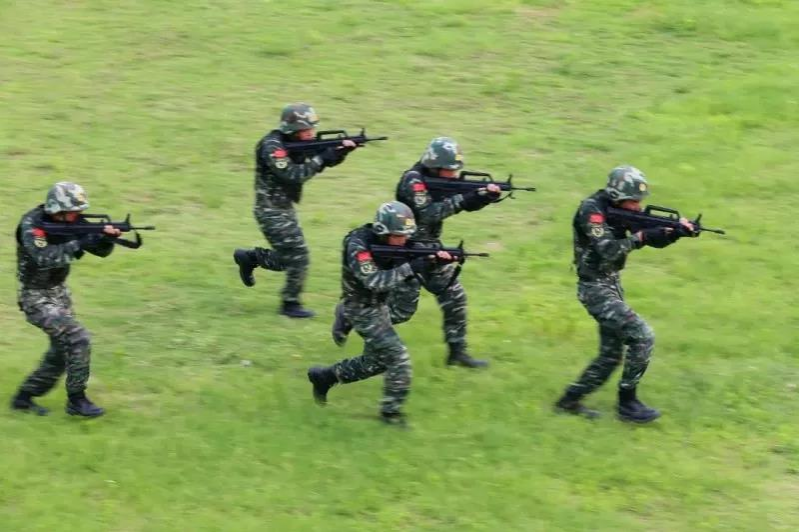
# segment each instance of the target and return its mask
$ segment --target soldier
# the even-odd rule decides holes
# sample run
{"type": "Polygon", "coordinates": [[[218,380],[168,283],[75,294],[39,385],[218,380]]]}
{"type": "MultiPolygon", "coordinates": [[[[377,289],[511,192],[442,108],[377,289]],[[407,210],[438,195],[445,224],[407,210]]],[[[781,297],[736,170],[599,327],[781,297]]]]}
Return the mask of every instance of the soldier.
{"type": "Polygon", "coordinates": [[[90,372],[90,337],[88,331],[75,319],[69,290],[64,283],[69,273],[71,263],[81,258],[86,251],[100,257],[107,257],[114,249],[113,237],[120,236],[120,230],[106,225],[103,235],[65,236],[48,235],[42,228],[42,222],[75,223],[89,204],[83,188],[71,182],[58,182],[49,190],[45,204],[38,206],[23,216],[16,230],[19,290],[18,303],[30,323],[41,329],[49,336],[50,346],[39,366],[22,384],[11,402],[11,409],[45,415],[48,411],[34,402],[32,398],[43,395],[53,388],[60,376],[66,371],[66,386],[68,397],[66,408],[68,414],[95,418],[105,412],[86,397],[85,391],[90,372]]]}
{"type": "Polygon", "coordinates": [[[283,110],[279,128],[271,131],[259,141],[256,147],[255,201],[254,215],[263,233],[273,249],[257,248],[235,250],[234,259],[239,268],[241,280],[248,288],[255,284],[253,270],[259,266],[269,270],[286,272],[286,282],[282,292],[282,305],[279,313],[292,318],[307,318],[315,316],[313,312],[303,307],[300,298],[306,278],[309,261],[309,253],[293,205],[300,202],[303,184],[326,168],[335,166],[343,162],[348,153],[357,147],[353,141],[345,140],[341,148],[328,148],[317,154],[292,153],[286,150],[284,143],[291,141],[314,141],[319,118],[313,108],[303,102],[286,106],[283,110]]]}
{"type": "Polygon", "coordinates": [[[450,254],[443,251],[397,265],[376,260],[369,251],[372,244],[405,245],[409,236],[416,230],[413,212],[403,203],[393,201],[382,205],[377,212],[374,223],[365,225],[348,233],[343,242],[342,297],[340,305],[343,315],[364,339],[363,355],[341,361],[329,367],[312,367],[307,374],[313,386],[313,395],[318,403],[325,404],[328,390],[337,383],[350,383],[385,373],[384,395],[380,415],[383,421],[390,424],[405,425],[401,408],[409,392],[411,377],[411,362],[405,347],[393,327],[389,308],[387,304],[390,295],[418,275],[423,274],[438,261],[452,261],[450,254]]]}
{"type": "MultiPolygon", "coordinates": [[[[440,246],[444,219],[463,211],[477,211],[500,198],[500,188],[494,183],[476,191],[465,194],[458,194],[434,200],[425,183],[425,177],[456,178],[464,165],[462,150],[456,141],[447,137],[439,137],[432,140],[419,161],[403,174],[396,191],[396,199],[405,204],[413,211],[418,228],[412,239],[412,243],[417,246],[440,246]]],[[[466,296],[463,286],[457,278],[453,280],[456,269],[454,264],[442,264],[423,273],[420,279],[406,283],[392,293],[390,304],[393,323],[401,323],[410,319],[417,309],[421,285],[435,295],[444,317],[444,336],[449,348],[447,364],[475,368],[488,366],[486,361],[472,358],[467,352],[466,335],[466,296]]],[[[343,345],[350,328],[339,305],[336,312],[332,333],[336,345],[343,345]]]]}
{"type": "Polygon", "coordinates": [[[619,276],[631,251],[646,246],[661,248],[668,246],[683,236],[696,236],[693,226],[687,219],[680,219],[682,227],[676,231],[666,228],[654,228],[642,230],[630,235],[624,228],[610,226],[607,222],[607,210],[609,206],[637,211],[641,210],[641,201],[649,195],[648,184],[644,174],[633,166],[618,166],[611,171],[605,188],[599,190],[581,203],[573,219],[574,259],[578,277],[578,298],[591,316],[598,322],[600,339],[599,354],[555,404],[556,411],[596,418],[600,413],[583,405],[581,400],[604,383],[619,364],[626,353],[623,371],[618,390],[618,415],[621,420],[639,423],[651,422],[660,416],[659,411],[644,404],[637,398],[637,386],[647,368],[654,345],[653,329],[626,304],[619,276]]]}

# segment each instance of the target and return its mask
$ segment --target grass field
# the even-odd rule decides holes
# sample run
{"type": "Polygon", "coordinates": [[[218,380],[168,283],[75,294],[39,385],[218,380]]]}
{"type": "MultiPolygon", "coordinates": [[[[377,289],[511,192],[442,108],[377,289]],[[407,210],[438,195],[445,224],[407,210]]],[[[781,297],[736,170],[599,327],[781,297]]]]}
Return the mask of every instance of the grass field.
{"type": "Polygon", "coordinates": [[[93,370],[89,394],[110,413],[97,421],[79,422],[63,414],[63,385],[41,401],[55,411],[45,419],[0,412],[0,531],[345,530],[796,530],[799,526],[799,392],[796,219],[799,130],[799,3],[789,0],[478,0],[205,1],[0,1],[0,173],[7,203],[0,213],[0,398],[10,396],[44,351],[46,339],[17,311],[13,230],[21,214],[41,201],[52,182],[71,179],[87,187],[94,210],[158,225],[139,252],[120,249],[104,262],[92,257],[78,262],[70,278],[79,317],[93,334],[93,370]],[[470,169],[509,173],[540,191],[446,222],[445,240],[493,255],[466,265],[462,278],[470,298],[470,341],[474,354],[492,359],[488,372],[445,369],[439,310],[427,294],[415,319],[399,329],[415,363],[413,389],[407,410],[413,430],[399,432],[375,422],[380,379],[333,389],[326,410],[312,404],[306,367],[358,353],[357,337],[341,350],[328,337],[339,286],[340,241],[350,228],[368,221],[430,139],[443,133],[461,141],[470,169]],[[665,412],[652,426],[631,427],[614,420],[615,380],[589,400],[607,414],[595,423],[553,415],[550,404],[597,350],[595,325],[576,300],[569,223],[578,202],[603,184],[608,169],[625,161],[646,171],[652,187],[651,203],[673,206],[729,233],[633,253],[624,279],[628,298],[659,335],[653,361],[641,387],[641,398],[665,412]],[[260,271],[255,289],[243,288],[230,258],[233,248],[263,242],[252,216],[252,147],[276,123],[281,106],[296,99],[314,103],[326,128],[366,128],[391,140],[362,150],[309,184],[299,211],[313,256],[306,303],[320,316],[298,323],[276,315],[282,276],[260,271]]]}

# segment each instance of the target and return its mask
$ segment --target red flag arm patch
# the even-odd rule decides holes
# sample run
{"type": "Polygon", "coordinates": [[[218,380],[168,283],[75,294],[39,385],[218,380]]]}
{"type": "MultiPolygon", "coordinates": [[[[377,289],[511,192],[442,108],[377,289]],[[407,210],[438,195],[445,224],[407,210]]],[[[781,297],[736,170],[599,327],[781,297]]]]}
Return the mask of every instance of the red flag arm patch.
{"type": "Polygon", "coordinates": [[[32,235],[36,238],[43,238],[47,235],[46,234],[44,230],[40,228],[33,228],[31,231],[32,235]]]}
{"type": "Polygon", "coordinates": [[[605,218],[603,214],[599,213],[592,213],[589,217],[589,223],[594,224],[602,224],[605,222],[605,218]]]}
{"type": "Polygon", "coordinates": [[[278,148],[270,155],[275,158],[283,158],[288,156],[288,152],[284,149],[282,148],[278,148]]]}
{"type": "Polygon", "coordinates": [[[359,251],[356,256],[356,260],[359,262],[371,261],[372,260],[372,256],[370,252],[368,251],[359,251]]]}
{"type": "Polygon", "coordinates": [[[427,189],[426,185],[423,183],[414,183],[412,186],[412,190],[417,193],[421,192],[425,192],[427,189]]]}

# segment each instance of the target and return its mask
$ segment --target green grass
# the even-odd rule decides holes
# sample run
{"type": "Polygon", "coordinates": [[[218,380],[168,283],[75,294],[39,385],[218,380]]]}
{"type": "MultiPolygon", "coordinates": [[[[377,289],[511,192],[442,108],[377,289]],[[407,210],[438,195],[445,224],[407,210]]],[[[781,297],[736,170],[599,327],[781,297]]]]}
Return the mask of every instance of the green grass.
{"type": "Polygon", "coordinates": [[[89,258],[77,264],[70,279],[79,317],[94,334],[92,397],[110,411],[102,420],[78,423],[64,415],[62,386],[41,401],[55,411],[49,418],[30,418],[0,411],[0,530],[163,531],[184,530],[794,530],[799,528],[799,393],[796,218],[799,129],[799,3],[787,0],[531,0],[216,2],[0,0],[0,172],[7,202],[0,215],[0,346],[3,352],[0,391],[8,397],[44,351],[45,337],[25,322],[15,305],[13,230],[18,219],[56,180],[73,179],[87,187],[94,210],[158,225],[139,252],[119,249],[106,261],[89,258]],[[513,174],[540,191],[446,223],[445,240],[492,252],[492,258],[468,263],[462,276],[470,298],[472,350],[493,360],[488,372],[445,370],[439,311],[425,294],[418,317],[399,329],[414,361],[414,384],[408,407],[414,430],[401,433],[375,423],[380,379],[334,389],[327,410],[312,405],[305,368],[358,353],[357,338],[341,351],[328,340],[331,313],[339,292],[339,242],[348,229],[367,220],[433,135],[456,136],[471,168],[513,174]],[[642,168],[651,179],[654,203],[676,207],[730,233],[634,253],[624,279],[629,301],[657,330],[656,355],[642,385],[642,397],[665,412],[652,427],[628,427],[613,419],[614,389],[612,382],[590,400],[608,414],[596,424],[552,415],[549,405],[595,353],[595,325],[576,300],[570,261],[570,219],[579,200],[601,186],[609,168],[625,161],[642,168]],[[275,315],[282,277],[260,271],[255,289],[242,288],[230,258],[233,247],[263,242],[252,216],[252,149],[260,134],[273,127],[282,104],[295,100],[313,102],[327,127],[367,128],[392,140],[353,154],[347,163],[311,181],[299,210],[313,256],[307,302],[321,317],[301,324],[275,315]]]}

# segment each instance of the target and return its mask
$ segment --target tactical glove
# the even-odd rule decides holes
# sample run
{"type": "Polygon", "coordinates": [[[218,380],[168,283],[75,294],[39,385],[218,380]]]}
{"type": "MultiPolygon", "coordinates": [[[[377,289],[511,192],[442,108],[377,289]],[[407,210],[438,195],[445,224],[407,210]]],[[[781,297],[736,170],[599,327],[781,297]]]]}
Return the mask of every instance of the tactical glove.
{"type": "Polygon", "coordinates": [[[479,210],[485,207],[492,200],[488,196],[479,194],[478,191],[472,191],[464,195],[461,204],[463,210],[471,212],[479,210]]]}
{"type": "Polygon", "coordinates": [[[82,235],[78,240],[79,245],[82,250],[90,249],[94,248],[103,243],[107,241],[106,235],[100,234],[89,234],[87,235],[82,235]]]}
{"type": "Polygon", "coordinates": [[[415,274],[420,274],[424,273],[429,270],[433,259],[430,259],[429,256],[422,256],[414,259],[409,262],[411,268],[415,274]]]}
{"type": "Polygon", "coordinates": [[[678,231],[673,231],[667,232],[665,228],[660,227],[656,228],[649,228],[641,231],[643,245],[658,248],[663,248],[675,242],[679,238],[678,231]]]}
{"type": "Polygon", "coordinates": [[[343,150],[339,150],[335,148],[328,148],[320,153],[320,157],[326,167],[333,167],[341,163],[344,159],[346,155],[343,150]]]}
{"type": "Polygon", "coordinates": [[[478,195],[482,196],[486,198],[491,202],[496,202],[500,197],[502,192],[497,192],[486,190],[478,190],[478,195]]]}

